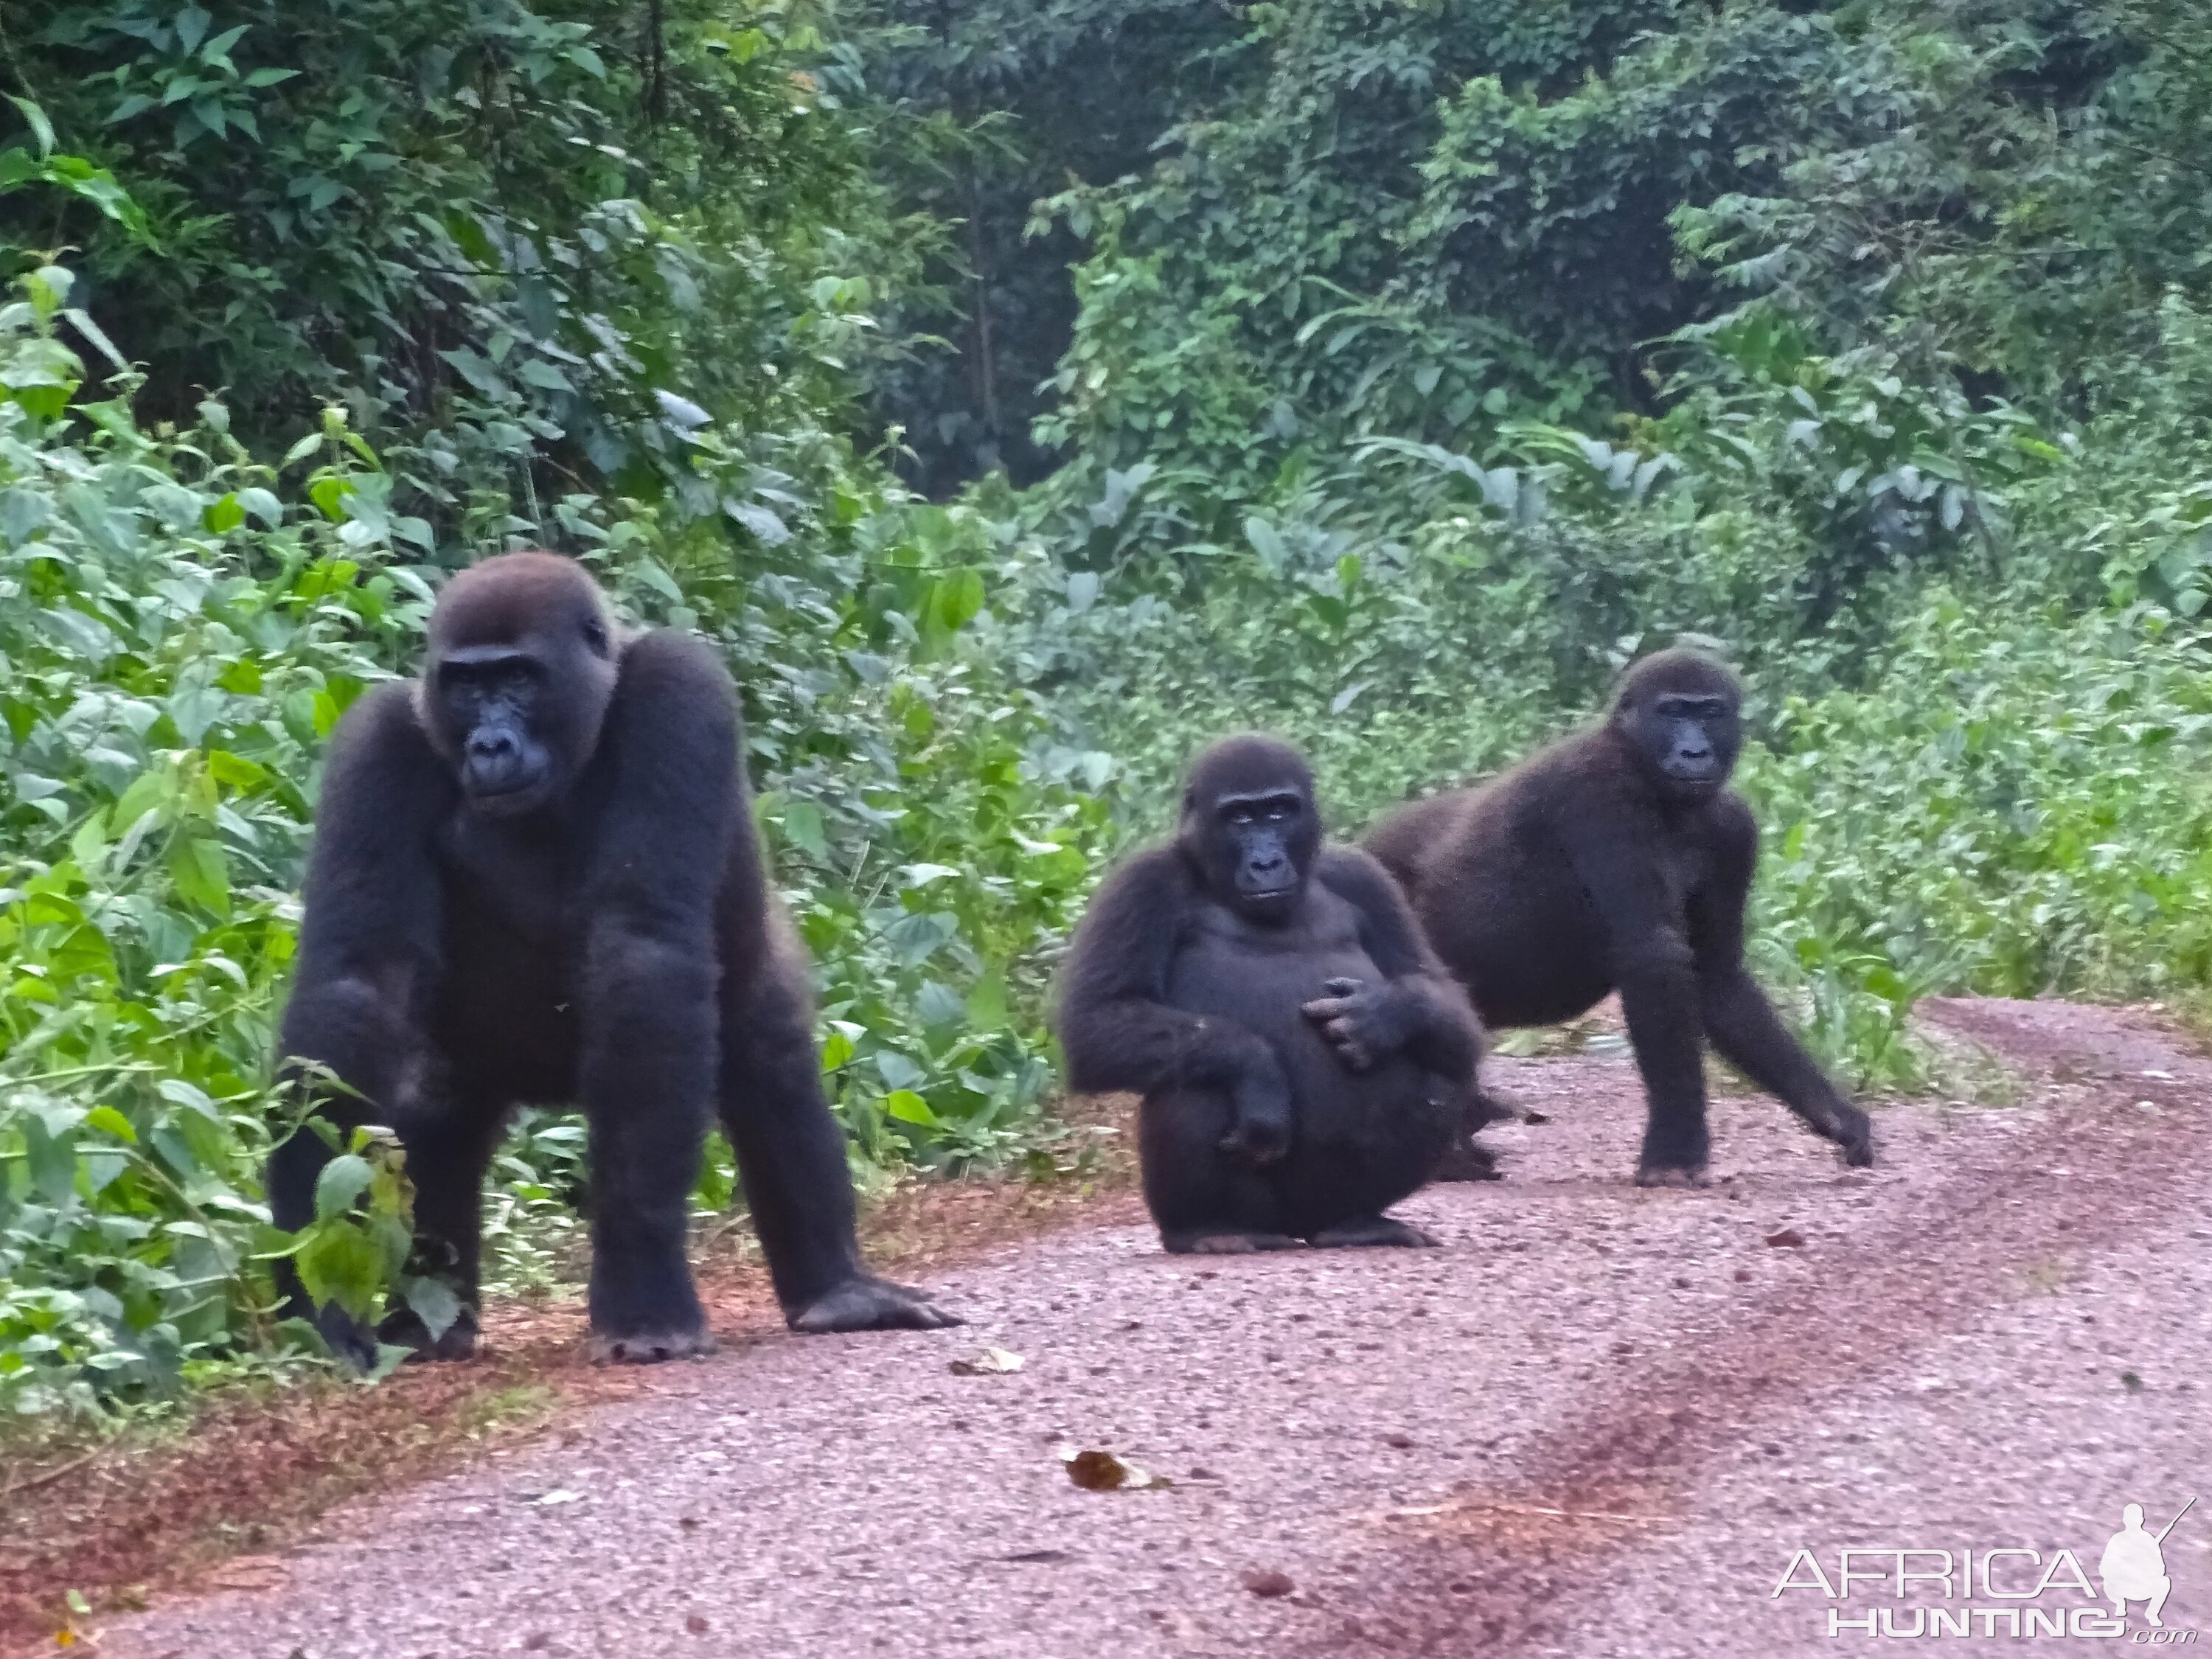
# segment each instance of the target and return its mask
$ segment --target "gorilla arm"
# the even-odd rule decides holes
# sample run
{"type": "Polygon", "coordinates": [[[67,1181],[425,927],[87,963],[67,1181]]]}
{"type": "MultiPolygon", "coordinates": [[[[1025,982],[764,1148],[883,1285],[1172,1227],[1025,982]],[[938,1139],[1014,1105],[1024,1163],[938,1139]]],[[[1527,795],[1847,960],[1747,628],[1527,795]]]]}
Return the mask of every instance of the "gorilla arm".
{"type": "Polygon", "coordinates": [[[1223,1146],[1258,1163],[1273,1162],[1288,1151],[1292,1109],[1287,1081],[1273,1048],[1255,1032],[1233,1022],[1176,1010],[1164,1000],[1189,910],[1204,901],[1194,891],[1177,852],[1164,847],[1138,855],[1112,876],[1091,902],[1075,940],[1062,992],[1058,1024],[1071,1087],[1085,1093],[1122,1091],[1150,1096],[1179,1086],[1218,1088],[1231,1095],[1234,1125],[1223,1146]]]}
{"type": "MultiPolygon", "coordinates": [[[[454,786],[421,730],[408,684],[392,683],[366,692],[338,725],[326,763],[305,887],[306,905],[293,991],[284,1013],[278,1047],[281,1075],[295,1080],[319,1066],[344,1088],[311,1088],[316,1112],[344,1128],[374,1121],[395,1125],[428,1082],[428,1006],[441,963],[441,893],[434,849],[435,828],[451,806],[454,786]]],[[[332,1155],[319,1135],[302,1126],[276,1146],[266,1182],[274,1224],[294,1232],[315,1219],[315,1182],[332,1155]]],[[[364,1365],[374,1359],[374,1344],[365,1331],[331,1303],[318,1318],[333,1346],[364,1365]]],[[[288,1261],[279,1265],[279,1279],[293,1313],[311,1311],[288,1261]]]]}
{"type": "Polygon", "coordinates": [[[1377,860],[1356,848],[1330,848],[1316,869],[1316,879],[1359,911],[1362,945],[1384,982],[1366,987],[1352,981],[1329,981],[1331,996],[1304,1004],[1303,1012],[1317,1022],[1349,1067],[1360,1071],[1401,1050],[1423,1069],[1462,1085],[1471,1084],[1482,1050],[1482,1029],[1463,991],[1450,979],[1425,944],[1401,889],[1377,860]]]}
{"type": "Polygon", "coordinates": [[[1697,1176],[1707,1163],[1710,1148],[1699,986],[1680,900],[1665,861],[1668,841],[1656,810],[1624,788],[1606,788],[1606,780],[1584,777],[1553,804],[1549,823],[1602,924],[1608,974],[1618,990],[1648,1101],[1647,1126],[1639,1158],[1639,1181],[1697,1176]]]}
{"type": "Polygon", "coordinates": [[[598,1337],[641,1346],[702,1326],[684,1253],[688,1203],[719,1074],[715,903],[733,831],[750,830],[743,816],[735,696],[721,667],[701,646],[673,634],[654,633],[628,644],[592,763],[605,791],[582,878],[583,951],[579,985],[579,1092],[590,1127],[594,1185],[594,1244],[589,1302],[598,1337]]]}
{"type": "Polygon", "coordinates": [[[416,722],[410,685],[393,684],[366,692],[339,725],[325,767],[308,871],[295,988],[283,1020],[279,1055],[325,1066],[378,1110],[392,1110],[408,1066],[422,1050],[419,1022],[439,961],[441,904],[434,847],[435,827],[453,801],[453,786],[416,722]]]}
{"type": "Polygon", "coordinates": [[[1757,857],[1757,824],[1742,800],[1725,794],[1715,803],[1709,842],[1712,874],[1691,897],[1688,910],[1690,943],[1694,952],[1705,1034],[1721,1054],[1761,1090],[1778,1097],[1814,1130],[1843,1148],[1846,1163],[1863,1166],[1872,1161],[1870,1119],[1840,1094],[1778,1018],[1743,962],[1744,915],[1757,857]]]}

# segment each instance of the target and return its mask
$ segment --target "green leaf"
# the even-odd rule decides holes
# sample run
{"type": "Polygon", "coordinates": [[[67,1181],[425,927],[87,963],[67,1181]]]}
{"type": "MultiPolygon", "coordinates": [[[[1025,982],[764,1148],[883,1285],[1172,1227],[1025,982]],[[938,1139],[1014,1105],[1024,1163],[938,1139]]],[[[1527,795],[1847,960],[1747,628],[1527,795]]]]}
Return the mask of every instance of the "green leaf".
{"type": "Polygon", "coordinates": [[[40,158],[50,156],[56,146],[56,135],[50,120],[40,106],[34,101],[8,94],[9,100],[24,118],[31,131],[40,158]]]}
{"type": "Polygon", "coordinates": [[[888,1115],[903,1121],[933,1129],[942,1129],[944,1125],[922,1097],[908,1089],[893,1091],[884,1098],[884,1109],[888,1115]]]}
{"type": "Polygon", "coordinates": [[[374,1172],[367,1159],[349,1152],[333,1158],[319,1174],[315,1189],[315,1210],[318,1221],[327,1221],[347,1213],[368,1190],[374,1172]]]}
{"type": "Polygon", "coordinates": [[[983,577],[980,572],[969,568],[951,574],[939,580],[937,589],[935,611],[939,622],[948,632],[957,632],[983,610],[987,596],[983,577]]]}
{"type": "Polygon", "coordinates": [[[827,858],[829,852],[823,816],[818,805],[811,801],[793,800],[784,807],[781,822],[785,839],[811,857],[819,860],[827,858]]]}
{"type": "Polygon", "coordinates": [[[211,15],[198,5],[187,3],[176,15],[173,21],[182,51],[189,56],[197,49],[213,21],[211,15]]]}
{"type": "Polygon", "coordinates": [[[402,1298],[420,1320],[433,1342],[443,1335],[454,1323],[462,1310],[461,1300],[454,1289],[443,1280],[425,1276],[413,1276],[402,1279],[399,1287],[402,1298]]]}
{"type": "Polygon", "coordinates": [[[95,1128],[131,1145],[137,1144],[138,1137],[135,1129],[129,1121],[112,1107],[103,1104],[94,1108],[87,1113],[84,1121],[88,1127],[95,1128]]]}
{"type": "Polygon", "coordinates": [[[1006,983],[1003,971],[994,968],[975,982],[967,996],[965,1006],[968,1021],[977,1031],[990,1033],[1005,1028],[1008,1020],[1008,1001],[1006,983]]]}
{"type": "Polygon", "coordinates": [[[334,1302],[355,1318],[366,1319],[374,1315],[385,1283],[385,1261],[383,1254],[362,1229],[341,1221],[315,1227],[292,1259],[307,1293],[319,1305],[334,1302]]]}
{"type": "Polygon", "coordinates": [[[180,835],[172,845],[167,870],[179,894],[187,901],[219,914],[228,914],[230,902],[230,886],[227,859],[221,844],[209,837],[180,835]]]}

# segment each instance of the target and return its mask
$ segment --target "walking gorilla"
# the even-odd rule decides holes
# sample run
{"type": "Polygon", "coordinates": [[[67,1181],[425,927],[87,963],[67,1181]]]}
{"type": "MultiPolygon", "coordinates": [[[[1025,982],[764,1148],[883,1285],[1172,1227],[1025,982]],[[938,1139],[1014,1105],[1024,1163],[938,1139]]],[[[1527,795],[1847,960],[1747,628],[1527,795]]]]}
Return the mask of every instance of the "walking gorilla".
{"type": "Polygon", "coordinates": [[[1231,1254],[1296,1246],[1424,1245],[1434,1241],[1382,1212],[1427,1180],[1466,1115],[1480,1050],[1480,1030],[1463,996],[1427,951],[1401,896],[1381,867],[1357,849],[1324,847],[1309,770],[1296,751],[1274,740],[1246,735],[1214,744],[1191,768],[1176,840],[1137,855],[1112,877],[1093,902],[1074,939],[1058,1021],[1072,1087],[1141,1093],[1139,1147],[1145,1194],[1167,1251],[1231,1254]]]}
{"type": "MultiPolygon", "coordinates": [[[[453,579],[434,608],[421,679],[371,690],[340,722],[330,754],[307,882],[297,975],[281,1036],[289,1069],[325,1068],[343,1087],[321,1090],[317,1109],[342,1129],[376,1121],[398,1133],[416,1189],[416,1270],[449,1279],[466,1310],[436,1341],[410,1312],[390,1316],[379,1335],[441,1358],[467,1354],[476,1345],[481,1181],[509,1109],[520,1103],[580,1102],[589,1121],[593,1250],[588,1305],[597,1358],[650,1361],[702,1352],[709,1339],[684,1252],[688,1206],[712,1100],[736,1152],[777,1296],[793,1328],[807,1332],[949,1325],[957,1319],[861,1267],[843,1141],[820,1090],[799,945],[769,899],[750,815],[738,710],[728,677],[704,647],[672,631],[617,638],[596,584],[573,562],[543,552],[489,559],[453,579]]],[[[311,1127],[276,1148],[268,1174],[273,1219],[295,1231],[313,1219],[316,1180],[331,1153],[311,1127]]],[[[317,1317],[335,1350],[364,1365],[375,1353],[370,1331],[331,1303],[317,1317]]],[[[309,1312],[295,1277],[286,1274],[290,1307],[309,1312]]]]}
{"type": "Polygon", "coordinates": [[[1416,803],[1384,819],[1363,843],[1402,883],[1429,940],[1490,1024],[1552,1024],[1579,1015],[1617,988],[1650,1105],[1638,1176],[1640,1184],[1690,1184],[1701,1180],[1710,1152],[1701,1037],[1763,1089],[1776,1095],[1856,1166],[1872,1163],[1870,1120],[1837,1091],[1778,1019],[1742,962],[1744,912],[1756,860],[1757,826],[1742,799],[1725,787],[1740,747],[1740,685],[1724,666],[1679,648],[1652,655],[1628,671],[1603,725],[1545,750],[1486,785],[1416,803]]]}

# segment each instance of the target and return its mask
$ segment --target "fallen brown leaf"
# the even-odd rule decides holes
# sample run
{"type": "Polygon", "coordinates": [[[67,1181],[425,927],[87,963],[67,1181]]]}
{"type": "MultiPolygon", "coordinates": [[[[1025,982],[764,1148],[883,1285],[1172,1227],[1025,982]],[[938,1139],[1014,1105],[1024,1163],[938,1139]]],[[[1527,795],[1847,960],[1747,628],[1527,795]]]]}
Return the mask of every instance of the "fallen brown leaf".
{"type": "Polygon", "coordinates": [[[952,1359],[948,1367],[954,1375],[969,1376],[994,1374],[1011,1374],[1021,1370],[1026,1364],[1023,1355],[998,1347],[986,1347],[975,1357],[952,1359]]]}
{"type": "Polygon", "coordinates": [[[1166,1487],[1173,1484],[1165,1478],[1155,1475],[1107,1451],[1097,1449],[1072,1450],[1064,1449],[1060,1455],[1071,1482],[1085,1490],[1101,1492],[1166,1487]]]}
{"type": "Polygon", "coordinates": [[[1245,1571],[1241,1581],[1243,1588],[1249,1592],[1261,1598],[1274,1599],[1286,1596],[1293,1593],[1296,1588],[1295,1583],[1286,1575],[1276,1570],[1257,1570],[1245,1571]]]}
{"type": "Polygon", "coordinates": [[[218,1567],[203,1581],[205,1588],[217,1589],[253,1591],[274,1587],[285,1577],[286,1565],[282,1558],[268,1555],[238,1557],[218,1567]]]}
{"type": "Polygon", "coordinates": [[[1768,1246],[1782,1248],[1800,1248],[1804,1246],[1807,1241],[1802,1234],[1792,1228],[1784,1228],[1765,1237],[1765,1242],[1768,1246]]]}

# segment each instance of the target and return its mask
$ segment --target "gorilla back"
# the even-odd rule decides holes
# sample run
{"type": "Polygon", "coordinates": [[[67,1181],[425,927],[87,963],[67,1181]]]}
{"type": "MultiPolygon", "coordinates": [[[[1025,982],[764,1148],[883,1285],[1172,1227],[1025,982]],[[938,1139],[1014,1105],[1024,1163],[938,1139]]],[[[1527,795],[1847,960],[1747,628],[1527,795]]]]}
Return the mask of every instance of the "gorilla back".
{"type": "Polygon", "coordinates": [[[1085,1091],[1127,1091],[1140,1094],[1139,1141],[1146,1197],[1167,1249],[1222,1253],[1314,1244],[1419,1244],[1431,1241],[1382,1212],[1428,1178],[1466,1115],[1480,1039],[1470,1007],[1426,951],[1401,894],[1376,863],[1354,850],[1323,848],[1307,770],[1295,752],[1269,739],[1241,737],[1215,745],[1192,768],[1176,840],[1133,858],[1101,890],[1074,940],[1059,1017],[1072,1085],[1085,1091]]]}

